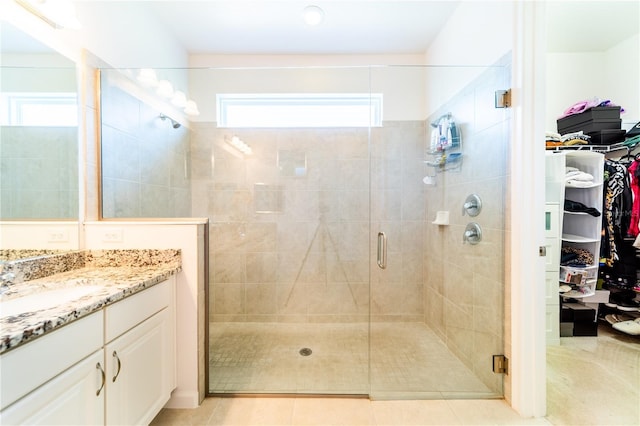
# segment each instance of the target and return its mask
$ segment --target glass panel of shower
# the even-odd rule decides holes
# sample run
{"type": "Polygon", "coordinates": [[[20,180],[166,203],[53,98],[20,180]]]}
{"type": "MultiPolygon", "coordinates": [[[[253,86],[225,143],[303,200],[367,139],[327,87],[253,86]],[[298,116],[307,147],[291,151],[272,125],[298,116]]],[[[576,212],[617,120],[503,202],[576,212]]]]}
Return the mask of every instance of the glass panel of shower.
{"type": "Polygon", "coordinates": [[[383,251],[371,264],[370,397],[381,399],[424,398],[433,399],[502,397],[503,376],[492,372],[492,356],[504,352],[504,246],[505,200],[507,175],[509,111],[494,108],[494,91],[510,86],[509,57],[490,67],[373,67],[371,75],[371,91],[385,93],[385,119],[383,127],[371,129],[371,253],[383,251]],[[463,209],[467,196],[477,194],[483,205],[474,211],[463,209]],[[478,237],[465,234],[468,223],[477,223],[482,232],[478,237]]]}
{"type": "Polygon", "coordinates": [[[258,393],[369,394],[368,354],[369,346],[369,127],[315,127],[307,122],[304,126],[275,127],[225,128],[216,125],[221,111],[214,111],[216,95],[304,94],[312,95],[369,94],[369,68],[222,69],[190,70],[191,88],[196,87],[201,113],[197,123],[192,123],[193,214],[210,219],[209,393],[258,393]],[[249,146],[250,153],[241,153],[235,146],[249,146]]]}

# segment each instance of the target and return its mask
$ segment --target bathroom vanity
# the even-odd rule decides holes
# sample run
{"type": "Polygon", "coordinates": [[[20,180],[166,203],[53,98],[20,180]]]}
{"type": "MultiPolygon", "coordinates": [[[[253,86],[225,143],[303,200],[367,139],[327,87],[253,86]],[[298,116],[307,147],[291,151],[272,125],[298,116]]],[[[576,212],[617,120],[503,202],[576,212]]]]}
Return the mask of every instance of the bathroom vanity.
{"type": "Polygon", "coordinates": [[[0,299],[0,424],[148,424],[166,403],[176,386],[175,337],[175,275],[180,269],[179,251],[171,251],[178,256],[138,251],[127,251],[130,258],[114,266],[113,251],[100,261],[93,258],[83,267],[9,286],[0,299]],[[21,299],[29,301],[21,307],[21,299]]]}

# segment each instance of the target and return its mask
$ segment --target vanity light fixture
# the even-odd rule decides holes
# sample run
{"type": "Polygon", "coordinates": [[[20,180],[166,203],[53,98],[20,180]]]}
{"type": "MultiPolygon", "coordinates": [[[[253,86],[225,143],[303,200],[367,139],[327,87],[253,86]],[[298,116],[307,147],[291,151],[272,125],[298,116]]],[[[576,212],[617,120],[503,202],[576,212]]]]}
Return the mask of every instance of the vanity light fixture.
{"type": "Polygon", "coordinates": [[[173,97],[174,92],[173,85],[167,80],[159,80],[157,88],[156,93],[161,96],[169,99],[173,97]]]}
{"type": "Polygon", "coordinates": [[[187,100],[185,93],[179,90],[176,90],[173,95],[171,102],[173,105],[179,108],[184,108],[185,106],[186,108],[187,100]]]}
{"type": "Polygon", "coordinates": [[[252,149],[238,137],[237,136],[233,136],[230,141],[228,140],[227,139],[227,143],[241,153],[245,155],[251,155],[252,153],[252,149]]]}
{"type": "Polygon", "coordinates": [[[153,69],[147,68],[143,68],[145,69],[140,69],[138,74],[137,79],[143,86],[148,87],[157,87],[159,82],[158,81],[156,73],[153,69]]]}
{"type": "Polygon", "coordinates": [[[320,24],[323,20],[324,16],[324,11],[319,7],[314,5],[310,5],[305,7],[303,11],[303,17],[306,24],[310,26],[316,26],[320,24]]]}
{"type": "Polygon", "coordinates": [[[55,29],[61,29],[65,28],[72,29],[80,29],[81,25],[77,17],[75,8],[71,0],[14,0],[21,6],[28,11],[44,21],[55,29]]]}
{"type": "Polygon", "coordinates": [[[196,103],[192,100],[188,100],[184,109],[184,113],[191,116],[196,116],[200,114],[196,103]]]}
{"type": "Polygon", "coordinates": [[[195,116],[200,114],[196,103],[192,100],[188,99],[185,93],[180,90],[175,90],[171,82],[167,79],[163,79],[159,81],[155,70],[150,68],[143,68],[138,70],[136,79],[144,88],[155,89],[156,94],[164,98],[169,99],[174,106],[183,110],[186,115],[195,116]]]}

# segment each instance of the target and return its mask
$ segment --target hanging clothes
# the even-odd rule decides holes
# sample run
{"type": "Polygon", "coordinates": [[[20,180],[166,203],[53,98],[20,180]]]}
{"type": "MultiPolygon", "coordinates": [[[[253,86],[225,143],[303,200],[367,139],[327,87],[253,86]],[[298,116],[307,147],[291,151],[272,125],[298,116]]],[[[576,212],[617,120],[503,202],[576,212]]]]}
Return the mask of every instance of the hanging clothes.
{"type": "Polygon", "coordinates": [[[639,224],[640,220],[640,162],[636,159],[629,165],[628,169],[630,180],[630,185],[633,197],[631,212],[630,217],[630,222],[627,234],[630,237],[637,237],[640,232],[639,224]]]}
{"type": "Polygon", "coordinates": [[[604,171],[604,178],[603,235],[601,247],[601,258],[607,266],[611,266],[619,259],[618,246],[622,244],[623,240],[629,228],[630,220],[630,213],[632,206],[632,195],[630,185],[628,169],[622,164],[618,162],[610,160],[605,160],[604,171]]]}
{"type": "MultiPolygon", "coordinates": [[[[612,286],[626,288],[635,283],[637,266],[636,257],[636,250],[633,246],[634,239],[629,236],[629,231],[632,227],[632,212],[634,203],[639,197],[634,198],[631,183],[631,175],[628,169],[632,162],[605,160],[604,173],[604,196],[601,250],[601,264],[600,273],[607,283],[607,288],[612,286]]],[[[638,221],[634,219],[637,225],[638,221]]]]}

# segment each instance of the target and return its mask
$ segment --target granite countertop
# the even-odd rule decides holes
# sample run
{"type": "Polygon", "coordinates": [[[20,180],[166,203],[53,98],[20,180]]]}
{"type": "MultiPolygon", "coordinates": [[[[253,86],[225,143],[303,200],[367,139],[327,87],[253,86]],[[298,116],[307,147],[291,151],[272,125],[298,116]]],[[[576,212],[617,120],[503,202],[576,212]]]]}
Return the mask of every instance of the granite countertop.
{"type": "Polygon", "coordinates": [[[5,270],[13,272],[16,277],[45,275],[34,279],[26,280],[17,279],[9,285],[0,297],[0,354],[23,344],[147,288],[164,281],[181,270],[180,250],[106,250],[102,251],[74,252],[69,259],[44,259],[42,264],[3,265],[5,270]],[[3,302],[37,294],[71,287],[78,289],[85,286],[88,293],[68,302],[14,315],[3,316],[2,311],[3,302]],[[54,265],[53,273],[48,275],[40,271],[47,268],[46,264],[54,265]]]}

